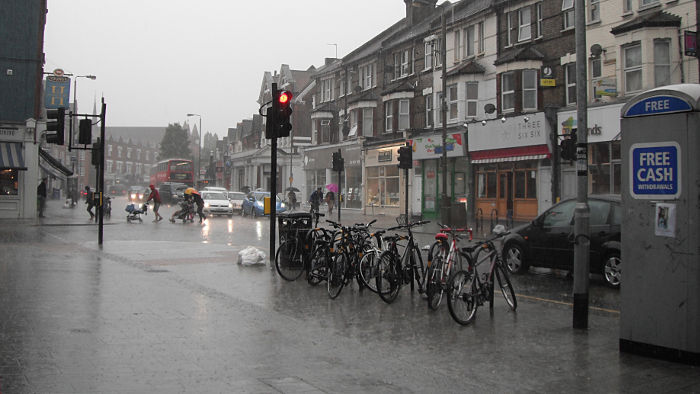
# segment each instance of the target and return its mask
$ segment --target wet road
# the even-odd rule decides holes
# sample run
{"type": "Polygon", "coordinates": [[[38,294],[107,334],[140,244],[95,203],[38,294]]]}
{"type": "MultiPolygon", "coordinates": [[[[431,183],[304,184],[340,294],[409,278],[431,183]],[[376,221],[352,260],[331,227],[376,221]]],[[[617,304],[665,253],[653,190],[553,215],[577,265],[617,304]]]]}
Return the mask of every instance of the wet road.
{"type": "MultiPolygon", "coordinates": [[[[444,305],[436,312],[429,312],[422,298],[405,288],[395,303],[388,306],[372,293],[360,291],[356,285],[344,291],[337,300],[329,300],[323,286],[310,287],[304,282],[285,282],[267,265],[247,267],[236,264],[237,252],[249,245],[268,248],[268,227],[263,219],[214,217],[203,224],[151,223],[153,215],[144,216],[144,224],[127,224],[118,199],[106,230],[103,249],[97,247],[96,226],[87,223],[86,212],[49,205],[48,217],[41,222],[3,222],[0,232],[4,252],[0,264],[0,393],[134,392],[404,392],[683,391],[700,389],[699,369],[618,353],[618,313],[593,309],[590,314],[590,329],[584,332],[571,330],[571,308],[566,304],[571,282],[564,277],[545,273],[517,276],[514,284],[520,296],[517,314],[509,311],[501,298],[497,298],[493,313],[482,307],[473,326],[461,327],[452,321],[444,305]]],[[[616,292],[600,287],[605,309],[615,309],[616,292]]],[[[162,208],[161,214],[168,216],[172,208],[162,208]]]]}

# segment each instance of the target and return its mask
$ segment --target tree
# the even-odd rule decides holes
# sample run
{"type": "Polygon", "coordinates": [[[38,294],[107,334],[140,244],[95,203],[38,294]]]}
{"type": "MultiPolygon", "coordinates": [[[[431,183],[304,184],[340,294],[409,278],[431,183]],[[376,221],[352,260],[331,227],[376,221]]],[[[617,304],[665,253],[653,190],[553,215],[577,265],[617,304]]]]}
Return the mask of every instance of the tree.
{"type": "Polygon", "coordinates": [[[164,135],[160,145],[160,160],[163,160],[173,158],[181,158],[192,159],[192,154],[188,137],[188,133],[186,129],[182,127],[178,122],[174,124],[169,124],[164,135]]]}

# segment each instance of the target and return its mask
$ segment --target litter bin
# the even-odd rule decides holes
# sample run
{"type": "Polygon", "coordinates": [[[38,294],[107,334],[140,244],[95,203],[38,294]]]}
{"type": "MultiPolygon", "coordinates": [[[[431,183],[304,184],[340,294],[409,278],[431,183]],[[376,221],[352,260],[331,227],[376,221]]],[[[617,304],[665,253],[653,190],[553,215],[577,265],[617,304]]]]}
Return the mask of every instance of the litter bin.
{"type": "Polygon", "coordinates": [[[278,223],[278,235],[280,244],[286,240],[294,240],[305,239],[308,232],[312,227],[312,214],[305,212],[293,212],[291,213],[281,213],[277,215],[278,223]]]}
{"type": "Polygon", "coordinates": [[[467,223],[466,207],[466,203],[462,202],[453,202],[450,208],[450,226],[463,228],[466,227],[467,223]]]}

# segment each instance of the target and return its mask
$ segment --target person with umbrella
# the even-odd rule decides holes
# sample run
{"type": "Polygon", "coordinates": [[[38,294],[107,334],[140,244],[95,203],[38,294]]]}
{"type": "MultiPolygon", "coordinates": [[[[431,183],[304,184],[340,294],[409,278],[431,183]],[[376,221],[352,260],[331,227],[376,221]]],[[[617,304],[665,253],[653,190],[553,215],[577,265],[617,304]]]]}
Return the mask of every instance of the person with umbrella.
{"type": "Polygon", "coordinates": [[[323,198],[323,194],[322,189],[323,188],[319,187],[310,195],[309,201],[311,205],[311,213],[315,212],[318,213],[319,211],[319,207],[321,203],[323,198]]]}
{"type": "Polygon", "coordinates": [[[329,190],[326,194],[325,199],[325,201],[328,207],[328,211],[329,215],[333,213],[334,204],[335,200],[335,194],[331,187],[329,190]]]}
{"type": "Polygon", "coordinates": [[[184,194],[188,195],[192,195],[191,196],[197,206],[197,215],[198,213],[200,219],[200,223],[207,219],[203,213],[204,202],[201,196],[197,190],[195,189],[190,187],[185,190],[184,194]]]}
{"type": "Polygon", "coordinates": [[[293,187],[290,187],[286,190],[288,190],[287,199],[288,197],[288,202],[291,206],[291,210],[294,210],[296,206],[297,201],[295,191],[299,190],[293,187]]]}

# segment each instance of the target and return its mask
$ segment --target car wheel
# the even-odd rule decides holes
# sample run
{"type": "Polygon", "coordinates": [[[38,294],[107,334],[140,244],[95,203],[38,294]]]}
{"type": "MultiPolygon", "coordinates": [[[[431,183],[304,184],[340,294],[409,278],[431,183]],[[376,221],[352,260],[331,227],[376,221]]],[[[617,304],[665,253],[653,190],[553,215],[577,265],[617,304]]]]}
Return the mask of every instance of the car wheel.
{"type": "Polygon", "coordinates": [[[503,261],[505,262],[509,272],[516,274],[522,273],[526,271],[527,267],[524,260],[525,254],[524,256],[523,248],[516,243],[512,242],[505,245],[502,252],[503,256],[503,261]]]}
{"type": "Polygon", "coordinates": [[[620,286],[621,280],[621,260],[619,252],[611,252],[606,255],[605,260],[603,266],[603,275],[607,284],[612,287],[616,288],[620,286]]]}

